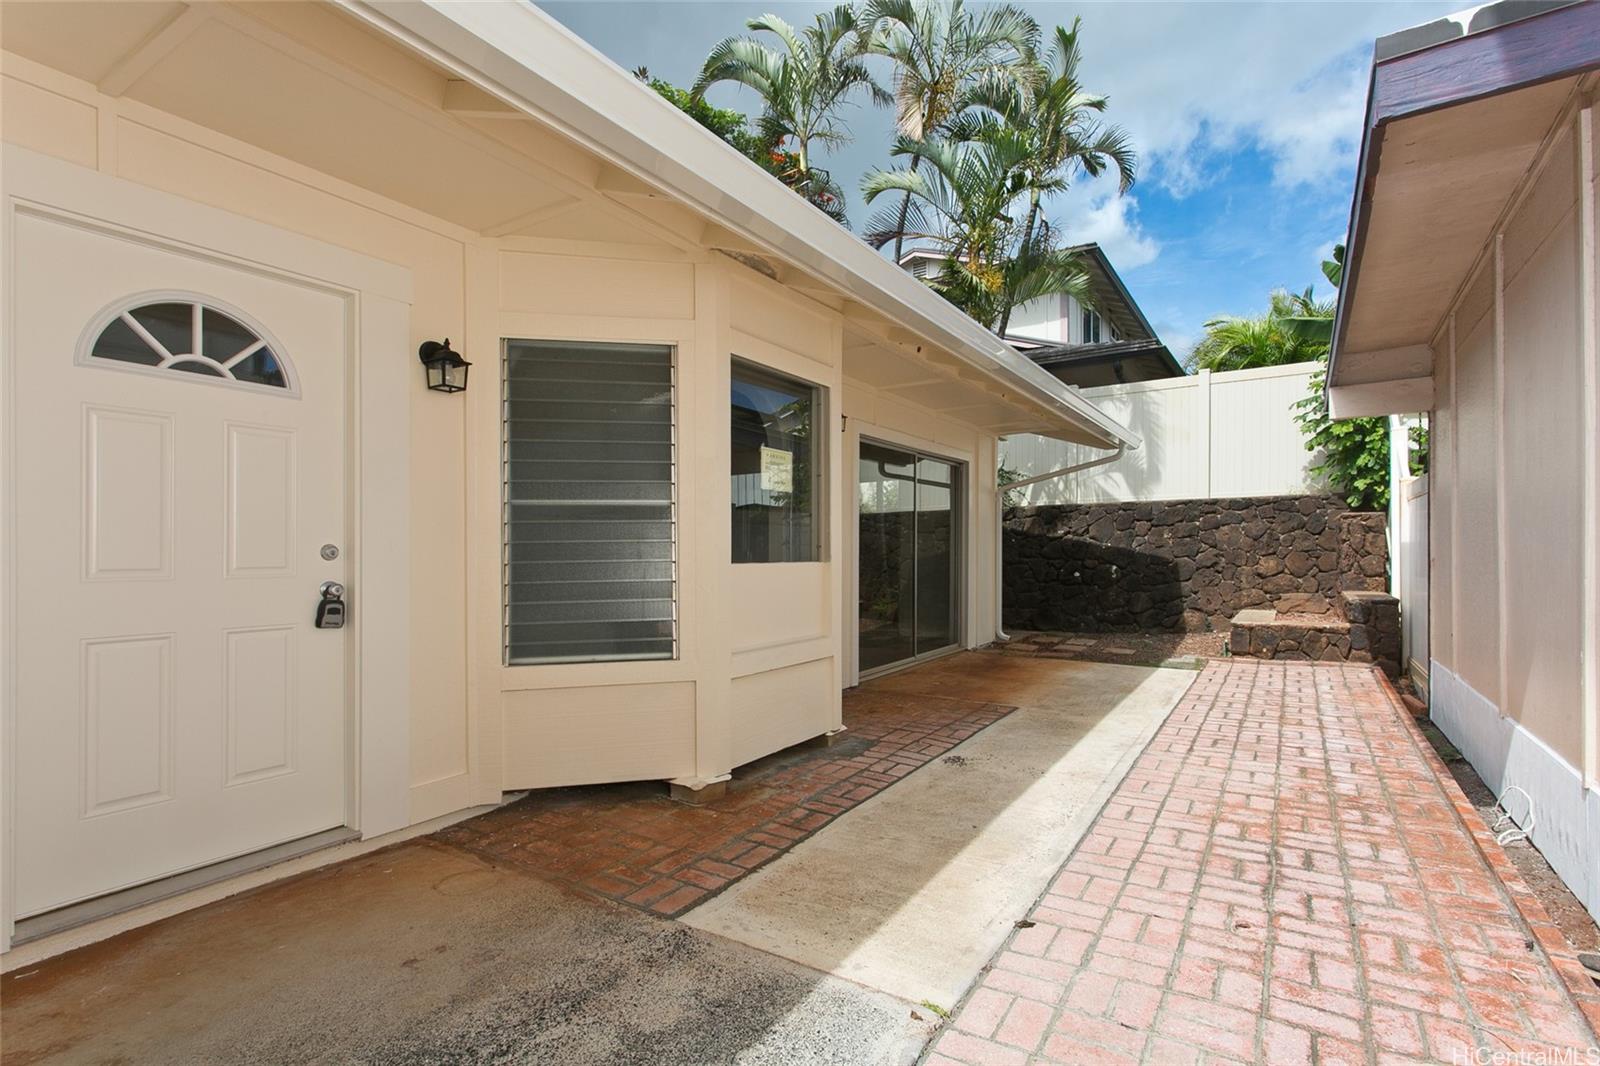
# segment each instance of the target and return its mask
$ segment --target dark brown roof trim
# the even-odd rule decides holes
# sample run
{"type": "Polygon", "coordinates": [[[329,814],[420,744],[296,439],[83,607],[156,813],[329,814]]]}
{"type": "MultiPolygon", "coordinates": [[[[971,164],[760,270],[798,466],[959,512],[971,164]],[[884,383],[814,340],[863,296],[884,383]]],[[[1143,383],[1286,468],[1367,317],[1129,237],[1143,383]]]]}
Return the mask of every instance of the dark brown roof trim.
{"type": "MultiPolygon", "coordinates": [[[[1357,287],[1386,125],[1392,121],[1521,89],[1600,68],[1600,0],[1583,0],[1508,22],[1488,20],[1489,28],[1373,62],[1355,189],[1347,231],[1348,251],[1336,309],[1334,336],[1325,384],[1332,385],[1347,330],[1350,304],[1357,287]]],[[[1518,5],[1509,1],[1497,6],[1518,15],[1518,5]]],[[[1382,56],[1385,39],[1378,42],[1375,55],[1382,56]]],[[[1474,16],[1474,28],[1486,12],[1474,16]]]]}
{"type": "Polygon", "coordinates": [[[1155,356],[1163,362],[1173,377],[1183,376],[1186,372],[1163,342],[1152,338],[1084,345],[1065,345],[1049,346],[1023,351],[1024,355],[1042,367],[1087,365],[1134,357],[1155,356]]]}

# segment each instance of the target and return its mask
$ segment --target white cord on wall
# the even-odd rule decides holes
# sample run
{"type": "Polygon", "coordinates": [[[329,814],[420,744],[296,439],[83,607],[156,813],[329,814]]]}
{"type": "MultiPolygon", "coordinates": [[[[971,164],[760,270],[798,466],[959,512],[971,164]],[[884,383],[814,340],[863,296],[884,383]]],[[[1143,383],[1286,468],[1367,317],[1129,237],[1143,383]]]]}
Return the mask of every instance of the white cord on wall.
{"type": "Polygon", "coordinates": [[[1495,833],[1497,843],[1503,846],[1527,840],[1536,824],[1536,818],[1534,804],[1529,794],[1519,786],[1509,785],[1504,790],[1496,805],[1497,817],[1491,831],[1495,833]],[[1512,792],[1521,794],[1526,803],[1524,823],[1520,828],[1506,804],[1507,799],[1512,792]]]}

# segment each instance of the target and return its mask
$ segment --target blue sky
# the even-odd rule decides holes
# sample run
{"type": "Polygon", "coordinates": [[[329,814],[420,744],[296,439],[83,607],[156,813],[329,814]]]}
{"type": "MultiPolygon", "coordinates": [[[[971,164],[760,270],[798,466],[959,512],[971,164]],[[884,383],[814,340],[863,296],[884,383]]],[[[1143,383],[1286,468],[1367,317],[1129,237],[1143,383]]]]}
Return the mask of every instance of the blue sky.
{"type": "MultiPolygon", "coordinates": [[[[1082,182],[1050,204],[1049,214],[1071,240],[1099,240],[1161,336],[1181,359],[1215,314],[1247,314],[1263,308],[1270,289],[1322,284],[1319,262],[1346,227],[1373,37],[1448,14],[1463,5],[1456,3],[1227,2],[1022,3],[1046,30],[1082,16],[1085,82],[1111,98],[1108,118],[1127,127],[1141,156],[1139,182],[1125,198],[1106,182],[1082,182]]],[[[821,4],[746,0],[542,0],[539,5],[627,70],[644,64],[656,75],[687,87],[713,43],[743,31],[745,19],[769,10],[797,24],[809,21],[821,4]]],[[[887,164],[893,117],[863,102],[848,114],[855,142],[821,160],[850,196],[851,221],[858,231],[870,212],[855,193],[862,173],[887,164]]],[[[712,102],[756,113],[760,103],[752,92],[722,85],[711,93],[712,102]]]]}

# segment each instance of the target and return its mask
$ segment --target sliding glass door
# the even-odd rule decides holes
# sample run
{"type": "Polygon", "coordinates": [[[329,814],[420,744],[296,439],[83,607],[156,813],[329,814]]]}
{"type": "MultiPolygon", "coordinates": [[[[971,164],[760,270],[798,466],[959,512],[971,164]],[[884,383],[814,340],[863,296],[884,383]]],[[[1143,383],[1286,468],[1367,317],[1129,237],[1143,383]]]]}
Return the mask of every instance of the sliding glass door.
{"type": "Polygon", "coordinates": [[[961,503],[962,465],[862,439],[858,467],[859,499],[859,669],[863,674],[954,646],[960,641],[961,503]]]}

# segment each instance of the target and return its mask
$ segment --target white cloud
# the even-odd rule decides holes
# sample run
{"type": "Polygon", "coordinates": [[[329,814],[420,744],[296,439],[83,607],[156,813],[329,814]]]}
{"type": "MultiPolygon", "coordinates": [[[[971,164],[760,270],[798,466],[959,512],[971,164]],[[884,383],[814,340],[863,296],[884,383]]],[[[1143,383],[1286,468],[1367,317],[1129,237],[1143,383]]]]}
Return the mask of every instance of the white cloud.
{"type": "MultiPolygon", "coordinates": [[[[1454,6],[1450,2],[1434,4],[1283,3],[1246,5],[1227,3],[1134,3],[1095,5],[1084,9],[1085,82],[1110,96],[1109,119],[1127,127],[1142,155],[1141,179],[1181,196],[1225,178],[1228,154],[1253,146],[1269,159],[1275,183],[1286,188],[1321,184],[1345,176],[1358,148],[1373,38],[1429,19],[1454,6]]],[[[1033,14],[1048,25],[1064,17],[1054,4],[1035,4],[1033,14]]]]}
{"type": "Polygon", "coordinates": [[[1154,262],[1160,253],[1161,245],[1141,227],[1137,218],[1138,202],[1133,194],[1118,197],[1114,180],[1102,179],[1081,187],[1053,206],[1052,215],[1060,221],[1064,242],[1071,244],[1091,242],[1098,243],[1120,273],[1154,262]]]}

